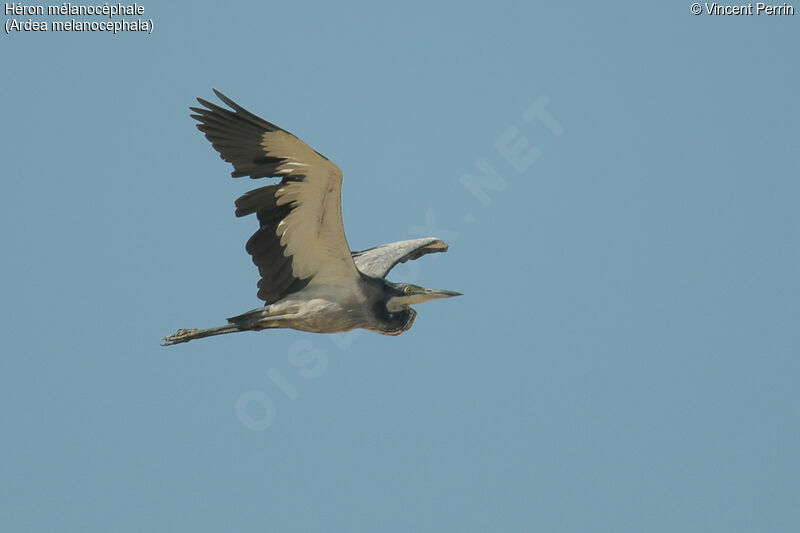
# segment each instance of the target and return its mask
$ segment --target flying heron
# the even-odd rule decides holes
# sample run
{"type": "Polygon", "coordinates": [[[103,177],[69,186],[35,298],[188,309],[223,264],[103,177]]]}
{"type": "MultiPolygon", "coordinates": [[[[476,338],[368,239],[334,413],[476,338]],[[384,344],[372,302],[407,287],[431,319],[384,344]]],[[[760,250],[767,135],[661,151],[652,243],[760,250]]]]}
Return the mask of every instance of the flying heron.
{"type": "Polygon", "coordinates": [[[249,191],[235,201],[237,217],[256,214],[260,226],[245,245],[259,271],[258,296],[266,305],[228,319],[226,325],[205,329],[182,329],[162,339],[165,346],[216,335],[273,328],[286,328],[319,333],[331,333],[363,328],[387,335],[398,335],[411,328],[417,312],[410,306],[435,299],[459,296],[458,292],[425,288],[407,283],[391,283],[384,278],[395,265],[429,253],[446,251],[449,245],[436,238],[414,239],[387,244],[352,253],[346,240],[341,215],[341,194],[342,172],[337,166],[289,132],[249,112],[215,89],[215,95],[231,109],[197,98],[202,107],[191,107],[197,126],[224,160],[233,164],[232,177],[279,177],[282,181],[249,191]]]}

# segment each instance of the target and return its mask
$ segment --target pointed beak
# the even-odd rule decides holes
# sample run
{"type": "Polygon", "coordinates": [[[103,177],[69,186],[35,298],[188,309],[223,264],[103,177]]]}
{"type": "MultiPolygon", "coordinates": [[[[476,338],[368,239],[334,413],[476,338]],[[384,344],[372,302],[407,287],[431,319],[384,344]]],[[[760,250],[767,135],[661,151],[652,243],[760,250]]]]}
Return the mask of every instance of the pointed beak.
{"type": "Polygon", "coordinates": [[[434,299],[445,298],[453,297],[462,295],[462,293],[447,290],[431,289],[425,289],[424,295],[430,300],[434,299]]]}

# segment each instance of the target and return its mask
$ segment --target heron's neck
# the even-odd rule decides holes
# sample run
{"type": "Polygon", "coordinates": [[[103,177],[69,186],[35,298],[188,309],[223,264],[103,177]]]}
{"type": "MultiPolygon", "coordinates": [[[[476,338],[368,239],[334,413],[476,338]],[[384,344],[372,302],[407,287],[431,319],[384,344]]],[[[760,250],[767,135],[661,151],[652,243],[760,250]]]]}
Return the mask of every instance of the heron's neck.
{"type": "Polygon", "coordinates": [[[394,312],[388,312],[383,322],[381,329],[381,333],[388,335],[398,335],[406,331],[411,328],[417,314],[415,310],[410,307],[404,306],[401,310],[394,312]]]}

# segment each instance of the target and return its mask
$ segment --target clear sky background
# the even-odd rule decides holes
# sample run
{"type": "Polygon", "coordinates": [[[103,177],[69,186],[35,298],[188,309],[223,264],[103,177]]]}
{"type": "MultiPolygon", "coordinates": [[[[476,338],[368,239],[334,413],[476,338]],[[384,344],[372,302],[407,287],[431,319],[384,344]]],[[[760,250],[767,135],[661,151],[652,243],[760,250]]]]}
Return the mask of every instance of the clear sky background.
{"type": "Polygon", "coordinates": [[[3,311],[0,340],[0,530],[9,532],[584,531],[800,531],[800,288],[798,150],[800,16],[694,17],[689,2],[616,2],[399,3],[151,2],[142,3],[155,25],[153,34],[2,34],[0,261],[3,311]],[[163,349],[158,339],[180,327],[209,327],[256,306],[257,273],[243,247],[256,221],[233,217],[233,199],[257,183],[235,179],[187,115],[196,96],[212,98],[212,86],[299,136],[344,169],[344,225],[354,250],[425,234],[445,238],[452,249],[395,269],[390,278],[464,292],[460,298],[421,305],[415,327],[398,338],[364,332],[331,336],[282,331],[230,335],[163,349]],[[498,176],[471,191],[462,181],[490,166],[498,176]],[[526,141],[517,162],[502,149],[526,141]],[[526,111],[537,103],[548,112],[526,118],[526,111]]]}

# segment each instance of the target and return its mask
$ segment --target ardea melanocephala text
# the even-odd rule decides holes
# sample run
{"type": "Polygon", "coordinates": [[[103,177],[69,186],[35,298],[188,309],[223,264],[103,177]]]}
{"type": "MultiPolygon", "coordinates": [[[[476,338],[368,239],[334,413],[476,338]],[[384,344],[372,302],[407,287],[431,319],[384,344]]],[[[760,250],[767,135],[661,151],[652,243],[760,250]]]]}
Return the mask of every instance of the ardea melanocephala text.
{"type": "Polygon", "coordinates": [[[248,192],[236,200],[236,217],[256,213],[260,226],[247,243],[246,249],[259,269],[258,297],[266,302],[264,306],[228,319],[228,324],[207,329],[181,329],[162,340],[164,345],[178,344],[199,338],[242,331],[283,328],[322,333],[340,332],[363,328],[387,335],[399,335],[412,326],[417,313],[409,306],[434,299],[458,296],[457,292],[424,288],[412,284],[388,282],[384,277],[398,263],[417,258],[427,253],[447,251],[447,244],[435,238],[414,239],[387,244],[359,252],[351,252],[344,233],[341,212],[341,192],[342,172],[337,166],[290,133],[246,110],[218,91],[213,90],[230,110],[199,98],[200,107],[190,107],[197,125],[225,161],[233,163],[232,177],[280,177],[280,183],[264,186],[248,192]]]}

